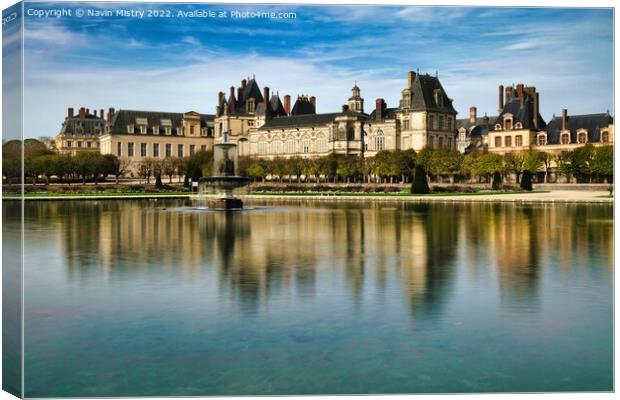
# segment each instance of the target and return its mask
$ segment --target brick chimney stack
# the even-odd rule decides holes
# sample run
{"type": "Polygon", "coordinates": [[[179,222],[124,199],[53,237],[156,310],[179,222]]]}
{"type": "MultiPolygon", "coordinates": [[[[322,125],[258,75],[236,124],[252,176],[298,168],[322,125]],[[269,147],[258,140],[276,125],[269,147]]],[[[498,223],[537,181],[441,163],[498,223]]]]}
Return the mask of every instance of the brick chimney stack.
{"type": "Polygon", "coordinates": [[[103,119],[105,118],[104,113],[104,109],[100,109],[100,118],[103,119]]]}
{"type": "Polygon", "coordinates": [[[476,124],[477,120],[477,109],[475,106],[471,106],[469,110],[469,120],[472,125],[476,124]]]}
{"type": "Polygon", "coordinates": [[[270,91],[269,87],[265,86],[263,89],[263,93],[265,108],[265,114],[266,116],[269,114],[270,108],[270,102],[269,104],[270,96],[270,91]]]}
{"type": "Polygon", "coordinates": [[[386,107],[385,100],[382,98],[377,98],[376,100],[375,119],[378,123],[379,122],[383,121],[384,115],[384,111],[386,107]]]}
{"type": "Polygon", "coordinates": [[[229,106],[229,111],[231,114],[235,113],[236,100],[235,97],[235,90],[234,86],[232,86],[230,87],[229,106]]]}
{"type": "Polygon", "coordinates": [[[110,122],[111,123],[113,118],[115,114],[115,108],[111,107],[110,107],[108,111],[108,122],[110,122]]]}
{"type": "Polygon", "coordinates": [[[563,131],[567,129],[567,109],[562,109],[562,131],[563,131]]]}
{"type": "Polygon", "coordinates": [[[69,106],[68,111],[67,117],[69,118],[73,118],[74,114],[74,108],[69,106]]]}
{"type": "Polygon", "coordinates": [[[499,107],[498,109],[500,114],[504,107],[504,86],[500,84],[499,87],[499,107]]]}
{"type": "Polygon", "coordinates": [[[221,105],[223,103],[225,95],[224,92],[220,91],[218,94],[218,105],[221,105]]]}
{"type": "Polygon", "coordinates": [[[312,105],[315,112],[316,114],[316,98],[315,96],[311,96],[309,100],[312,105]]]}
{"type": "Polygon", "coordinates": [[[284,96],[284,108],[287,116],[290,116],[291,114],[291,96],[287,94],[287,95],[284,96]]]}
{"type": "Polygon", "coordinates": [[[86,113],[86,109],[83,107],[82,106],[79,110],[79,118],[81,119],[85,118],[86,113]]]}
{"type": "Polygon", "coordinates": [[[409,71],[408,74],[408,88],[412,88],[416,75],[417,74],[413,71],[409,71]]]}
{"type": "Polygon", "coordinates": [[[513,87],[511,86],[509,86],[505,88],[505,103],[508,104],[511,100],[513,92],[513,87]]]}
{"type": "Polygon", "coordinates": [[[523,108],[525,103],[525,96],[524,85],[520,83],[520,84],[517,85],[517,94],[519,98],[520,104],[520,108],[523,108]]]}
{"type": "Polygon", "coordinates": [[[90,114],[90,109],[88,108],[86,108],[86,112],[85,110],[86,115],[90,114]]]}
{"type": "Polygon", "coordinates": [[[237,98],[239,102],[243,102],[243,91],[242,87],[238,87],[237,90],[237,98]]]}
{"type": "Polygon", "coordinates": [[[97,111],[98,110],[94,109],[93,113],[96,118],[97,116],[97,111]]]}

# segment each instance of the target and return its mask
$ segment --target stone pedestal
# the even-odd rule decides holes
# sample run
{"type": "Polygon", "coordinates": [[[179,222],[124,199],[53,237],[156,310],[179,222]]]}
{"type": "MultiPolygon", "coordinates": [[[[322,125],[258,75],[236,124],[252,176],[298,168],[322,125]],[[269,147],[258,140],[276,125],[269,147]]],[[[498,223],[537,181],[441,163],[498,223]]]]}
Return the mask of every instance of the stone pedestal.
{"type": "Polygon", "coordinates": [[[243,204],[242,200],[237,198],[231,197],[222,198],[212,199],[207,200],[207,205],[209,208],[226,210],[233,209],[239,209],[243,208],[243,204]]]}

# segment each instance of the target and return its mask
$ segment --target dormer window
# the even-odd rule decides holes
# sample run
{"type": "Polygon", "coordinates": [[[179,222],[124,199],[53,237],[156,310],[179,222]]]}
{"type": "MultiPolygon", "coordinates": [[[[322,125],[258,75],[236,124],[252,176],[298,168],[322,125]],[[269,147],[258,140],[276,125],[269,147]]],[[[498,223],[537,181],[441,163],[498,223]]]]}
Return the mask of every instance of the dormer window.
{"type": "Polygon", "coordinates": [[[496,124],[494,128],[494,129],[498,131],[501,130],[502,130],[502,126],[500,124],[496,124]]]}
{"type": "Polygon", "coordinates": [[[570,142],[570,137],[569,133],[563,133],[561,136],[561,144],[569,144],[570,142]]]}
{"type": "Polygon", "coordinates": [[[160,131],[160,130],[159,126],[153,126],[152,131],[153,129],[153,134],[155,135],[159,135],[160,131]]]}
{"type": "Polygon", "coordinates": [[[127,133],[132,133],[130,134],[134,133],[134,126],[133,124],[129,124],[128,126],[127,124],[127,133]]]}
{"type": "Polygon", "coordinates": [[[140,130],[141,135],[142,134],[146,134],[147,132],[148,122],[147,118],[136,118],[136,125],[138,125],[140,130]]]}
{"type": "Polygon", "coordinates": [[[252,98],[247,101],[247,112],[250,113],[254,113],[255,111],[255,100],[252,98]]]}
{"type": "Polygon", "coordinates": [[[547,143],[547,138],[546,134],[543,133],[538,135],[537,140],[538,145],[546,145],[547,143]]]}
{"type": "Polygon", "coordinates": [[[521,122],[517,122],[516,124],[515,122],[515,129],[523,129],[522,123],[521,122]]]}
{"type": "Polygon", "coordinates": [[[579,132],[577,137],[577,141],[579,144],[583,144],[587,143],[587,132],[583,131],[581,132],[579,132]]]}
{"type": "Polygon", "coordinates": [[[146,134],[147,132],[147,126],[143,125],[140,125],[140,133],[142,134],[146,134]]]}
{"type": "Polygon", "coordinates": [[[504,128],[505,130],[509,130],[513,129],[513,120],[512,115],[508,114],[504,116],[504,128]]]}
{"type": "Polygon", "coordinates": [[[601,142],[605,143],[609,143],[609,132],[607,131],[603,131],[601,134],[601,142]]]}
{"type": "Polygon", "coordinates": [[[440,89],[436,89],[434,93],[435,102],[438,108],[439,107],[443,107],[443,97],[442,93],[440,89]]]}

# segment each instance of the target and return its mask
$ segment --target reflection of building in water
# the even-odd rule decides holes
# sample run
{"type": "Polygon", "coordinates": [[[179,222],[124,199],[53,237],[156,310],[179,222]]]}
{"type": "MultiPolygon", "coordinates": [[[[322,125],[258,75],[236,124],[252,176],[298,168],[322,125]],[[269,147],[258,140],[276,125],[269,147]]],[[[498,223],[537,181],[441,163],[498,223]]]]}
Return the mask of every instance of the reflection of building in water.
{"type": "Polygon", "coordinates": [[[543,206],[518,206],[506,204],[472,204],[394,205],[390,203],[357,204],[314,203],[308,207],[262,209],[238,213],[201,213],[159,209],[164,203],[144,201],[110,202],[32,203],[27,205],[26,216],[29,223],[53,227],[59,230],[60,246],[66,263],[68,276],[81,280],[104,277],[112,280],[117,273],[127,277],[166,273],[180,273],[193,279],[209,271],[217,278],[219,295],[228,295],[249,313],[255,313],[271,299],[282,301],[304,301],[341,288],[347,288],[356,304],[366,301],[386,301],[386,294],[401,292],[413,314],[436,315],[450,294],[459,268],[465,278],[474,274],[497,274],[498,286],[504,301],[537,302],[542,269],[552,261],[569,274],[576,265],[600,264],[586,257],[603,257],[611,265],[613,232],[609,207],[563,205],[543,206]],[[593,243],[603,250],[592,252],[593,243]]]}

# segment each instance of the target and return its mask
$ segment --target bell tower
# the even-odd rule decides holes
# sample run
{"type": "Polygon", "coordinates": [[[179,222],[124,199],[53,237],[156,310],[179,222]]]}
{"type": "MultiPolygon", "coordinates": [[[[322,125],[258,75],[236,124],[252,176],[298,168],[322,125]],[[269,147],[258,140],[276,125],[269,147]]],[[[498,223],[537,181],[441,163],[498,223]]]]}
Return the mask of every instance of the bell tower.
{"type": "Polygon", "coordinates": [[[348,100],[349,110],[360,113],[364,113],[364,99],[360,96],[361,91],[356,82],[352,90],[352,96],[348,100]]]}

